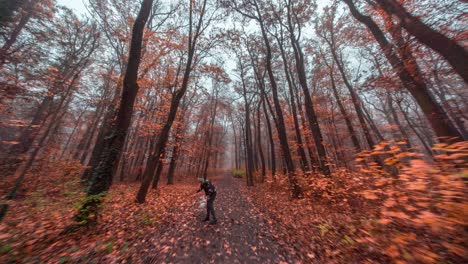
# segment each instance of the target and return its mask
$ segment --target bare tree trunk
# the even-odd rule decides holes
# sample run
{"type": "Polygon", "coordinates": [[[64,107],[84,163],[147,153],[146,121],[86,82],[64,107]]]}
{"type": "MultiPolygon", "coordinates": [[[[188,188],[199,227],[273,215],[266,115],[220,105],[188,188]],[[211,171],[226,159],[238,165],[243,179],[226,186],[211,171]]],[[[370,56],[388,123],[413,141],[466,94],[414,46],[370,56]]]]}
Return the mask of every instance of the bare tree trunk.
{"type": "MultiPolygon", "coordinates": [[[[102,157],[102,154],[105,147],[104,142],[105,144],[105,137],[110,134],[112,127],[112,120],[116,114],[115,104],[110,104],[107,109],[100,128],[95,141],[91,156],[87,164],[88,168],[84,171],[81,178],[82,182],[87,182],[91,179],[93,172],[93,168],[97,168],[102,157]]],[[[114,96],[115,99],[119,97],[120,95],[116,93],[114,96]]],[[[85,160],[82,158],[83,162],[85,160]]]]}
{"type": "MultiPolygon", "coordinates": [[[[446,138],[456,138],[452,141],[461,141],[462,137],[450,120],[445,112],[430,93],[423,81],[415,79],[407,68],[401,65],[405,65],[403,61],[399,59],[385,35],[374,21],[368,16],[362,15],[356,8],[352,0],[343,0],[348,6],[352,14],[357,20],[366,25],[373,35],[383,51],[387,59],[398,74],[399,77],[406,89],[411,93],[429,121],[434,131],[441,141],[451,141],[446,138]]],[[[468,70],[466,70],[464,74],[468,74],[468,70]]],[[[465,59],[461,60],[464,64],[465,59]]],[[[463,67],[467,67],[465,63],[463,67]]],[[[467,82],[468,78],[464,78],[467,82]]],[[[466,54],[465,52],[460,54],[466,54]]]]}
{"type": "Polygon", "coordinates": [[[351,120],[348,115],[344,106],[341,99],[340,99],[336,86],[333,74],[333,69],[330,69],[330,76],[332,89],[341,113],[345,121],[346,126],[350,135],[352,142],[356,152],[358,153],[362,151],[362,149],[359,143],[356,132],[355,131],[351,120]]]}
{"type": "Polygon", "coordinates": [[[234,137],[234,165],[235,169],[239,169],[238,152],[239,150],[237,138],[236,128],[233,117],[232,116],[232,111],[230,114],[231,123],[234,137]]]}
{"type": "Polygon", "coordinates": [[[142,165],[149,147],[148,145],[149,141],[150,141],[148,136],[139,136],[137,139],[135,146],[135,149],[131,151],[131,159],[130,164],[127,171],[128,171],[129,175],[134,175],[138,174],[139,169],[142,165]]]}
{"type": "Polygon", "coordinates": [[[359,122],[363,131],[368,144],[371,149],[375,144],[375,143],[365,122],[364,114],[360,104],[361,104],[360,100],[359,100],[357,95],[354,90],[354,89],[349,82],[347,77],[338,59],[336,58],[335,58],[343,80],[351,96],[352,101],[358,117],[359,122]]]}
{"type": "Polygon", "coordinates": [[[254,5],[259,18],[258,22],[259,22],[265,46],[266,50],[266,66],[272,90],[273,100],[276,112],[276,125],[284,160],[285,160],[285,166],[287,173],[293,197],[298,198],[302,192],[296,178],[294,164],[291,155],[289,145],[287,138],[286,128],[284,123],[284,119],[281,107],[278,96],[278,90],[272,67],[272,54],[270,44],[261,15],[260,10],[258,4],[254,5]]]}
{"type": "Polygon", "coordinates": [[[36,3],[36,1],[32,1],[32,3],[27,3],[27,5],[25,9],[25,14],[21,16],[21,18],[4,44],[0,49],[0,69],[2,69],[5,64],[7,59],[8,59],[8,53],[10,49],[16,42],[21,32],[32,17],[33,13],[36,3]]]}
{"type": "Polygon", "coordinates": [[[173,148],[167,176],[167,185],[173,185],[174,183],[174,174],[176,166],[179,156],[179,146],[180,142],[176,141],[176,142],[173,148]]]}
{"type": "Polygon", "coordinates": [[[91,118],[91,122],[90,123],[87,127],[75,150],[73,157],[74,159],[79,160],[81,164],[85,164],[83,158],[81,157],[85,157],[86,159],[87,153],[87,151],[92,143],[92,139],[93,140],[104,109],[104,107],[103,106],[99,106],[91,118]]]}
{"type": "Polygon", "coordinates": [[[169,113],[166,121],[161,131],[153,154],[150,158],[147,166],[143,175],[143,180],[136,197],[137,203],[144,203],[147,195],[148,189],[153,177],[152,173],[157,165],[158,163],[159,157],[166,146],[170,130],[175,119],[180,102],[188,87],[190,75],[192,68],[193,59],[195,54],[197,42],[201,29],[206,7],[206,0],[204,0],[197,26],[194,32],[192,32],[192,22],[193,2],[190,2],[190,20],[189,18],[190,33],[188,39],[188,55],[182,82],[180,90],[176,91],[172,98],[169,113]]]}
{"type": "Polygon", "coordinates": [[[388,104],[392,118],[393,122],[395,123],[398,128],[399,131],[402,136],[405,143],[407,149],[411,149],[412,147],[409,136],[406,132],[400,121],[397,113],[393,105],[393,98],[391,94],[387,91],[388,104]]]}
{"type": "Polygon", "coordinates": [[[61,159],[62,160],[64,156],[68,149],[69,145],[71,141],[74,137],[77,129],[81,124],[81,119],[86,112],[88,107],[87,105],[86,107],[80,114],[71,133],[70,134],[66,143],[64,147],[63,148],[62,152],[59,159],[61,159]]]}
{"type": "Polygon", "coordinates": [[[90,216],[96,217],[97,211],[103,197],[111,186],[113,177],[112,172],[114,165],[123,148],[128,129],[130,126],[135,101],[139,87],[137,83],[139,66],[140,66],[143,35],[146,23],[153,5],[153,0],[143,0],[140,10],[133,26],[128,64],[124,79],[123,92],[115,124],[108,135],[106,135],[104,147],[99,164],[93,171],[93,175],[87,191],[87,199],[80,209],[75,219],[79,224],[88,224],[90,220],[90,216]]]}
{"type": "Polygon", "coordinates": [[[251,102],[248,98],[247,89],[244,75],[245,71],[243,62],[241,57],[239,55],[238,60],[240,70],[240,74],[242,86],[242,95],[244,100],[245,116],[245,134],[244,132],[245,140],[245,149],[246,155],[245,159],[246,167],[246,178],[247,186],[254,186],[253,177],[254,168],[253,159],[252,141],[251,124],[251,107],[250,109],[251,102]]]}
{"type": "Polygon", "coordinates": [[[304,58],[302,50],[299,41],[296,37],[294,31],[294,27],[292,23],[291,10],[290,2],[288,2],[287,12],[288,16],[288,23],[291,43],[293,48],[295,58],[296,68],[300,86],[301,86],[304,96],[304,100],[306,111],[305,110],[309,123],[309,127],[312,133],[315,143],[316,148],[318,155],[318,161],[319,167],[323,174],[328,177],[331,173],[328,163],[326,152],[323,140],[323,137],[314,106],[307,82],[306,72],[305,71],[304,58]]]}
{"type": "Polygon", "coordinates": [[[301,160],[301,165],[303,172],[307,172],[310,170],[305,151],[304,150],[304,145],[301,134],[298,119],[296,103],[293,86],[289,69],[283,45],[282,36],[280,37],[276,36],[280,50],[282,59],[283,60],[284,70],[286,78],[288,85],[291,104],[291,108],[293,117],[294,127],[295,134],[298,147],[297,151],[301,160]]]}
{"type": "MultiPolygon", "coordinates": [[[[270,170],[272,174],[272,178],[276,180],[276,160],[275,149],[275,145],[273,137],[271,125],[265,101],[267,100],[265,98],[262,102],[262,106],[265,117],[265,119],[267,127],[268,135],[270,150],[270,157],[271,165],[270,170]]],[[[262,95],[265,96],[267,95],[262,95]]]]}
{"type": "Polygon", "coordinates": [[[263,100],[261,99],[262,100],[258,103],[257,112],[257,136],[256,134],[257,140],[257,148],[259,153],[261,166],[261,182],[264,182],[266,175],[266,168],[264,155],[262,146],[261,135],[261,114],[260,110],[262,103],[263,100]]]}
{"type": "Polygon", "coordinates": [[[376,0],[385,11],[398,17],[401,25],[403,27],[419,41],[437,52],[445,58],[459,75],[464,79],[465,83],[468,83],[468,53],[463,46],[459,45],[456,41],[449,38],[438,32],[422,22],[421,20],[407,12],[403,6],[398,1],[392,0],[376,0]]]}
{"type": "Polygon", "coordinates": [[[410,120],[410,119],[407,114],[403,109],[401,105],[401,101],[400,100],[397,104],[405,119],[411,129],[416,136],[417,136],[419,140],[422,144],[428,155],[429,154],[432,158],[433,154],[432,150],[431,148],[424,139],[420,133],[419,133],[410,120]]]}
{"type": "MultiPolygon", "coordinates": [[[[434,93],[439,99],[451,117],[458,129],[462,135],[464,140],[468,140],[468,131],[466,127],[465,126],[465,122],[461,119],[464,118],[464,117],[461,111],[458,107],[452,107],[449,102],[448,102],[446,97],[446,93],[443,92],[443,88],[442,91],[434,87],[434,93]]],[[[436,81],[435,82],[438,87],[441,88],[441,86],[440,82],[437,77],[435,77],[436,81]]],[[[439,74],[435,73],[434,75],[436,76],[439,74]]]]}
{"type": "Polygon", "coordinates": [[[213,108],[211,111],[210,125],[207,131],[207,158],[206,158],[202,176],[205,180],[207,177],[207,173],[209,165],[210,158],[211,158],[213,153],[212,152],[213,131],[215,120],[217,114],[218,102],[218,95],[219,91],[217,88],[213,88],[216,89],[215,93],[215,97],[213,98],[214,104],[213,108]]]}
{"type": "Polygon", "coordinates": [[[152,189],[157,189],[159,181],[160,181],[160,177],[164,167],[164,161],[163,161],[165,158],[165,151],[163,150],[162,154],[161,152],[161,157],[158,163],[157,168],[154,173],[153,178],[154,178],[152,184],[152,189]]]}
{"type": "Polygon", "coordinates": [[[0,6],[0,26],[1,26],[5,23],[10,22],[13,18],[14,14],[19,8],[25,4],[26,4],[26,0],[16,0],[12,1],[12,0],[7,1],[3,0],[2,2],[2,6],[0,6]]]}
{"type": "MultiPolygon", "coordinates": [[[[312,140],[310,137],[309,133],[305,133],[304,138],[304,144],[305,144],[309,154],[309,157],[313,166],[311,167],[312,171],[315,171],[319,164],[317,160],[315,151],[313,148],[312,140]]],[[[299,92],[297,87],[295,87],[296,92],[295,93],[297,99],[299,110],[299,114],[301,121],[302,127],[307,127],[307,124],[303,109],[302,107],[303,105],[301,101],[299,96],[299,92]]]]}

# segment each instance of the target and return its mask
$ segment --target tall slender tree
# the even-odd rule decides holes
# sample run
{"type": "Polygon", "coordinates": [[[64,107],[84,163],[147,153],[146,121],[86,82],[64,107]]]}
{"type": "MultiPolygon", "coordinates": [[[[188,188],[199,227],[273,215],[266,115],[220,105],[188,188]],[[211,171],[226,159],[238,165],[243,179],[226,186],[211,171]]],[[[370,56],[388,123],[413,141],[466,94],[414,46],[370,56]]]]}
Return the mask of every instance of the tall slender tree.
{"type": "Polygon", "coordinates": [[[138,74],[141,58],[141,53],[144,30],[151,11],[153,0],[143,0],[140,10],[133,26],[129,57],[128,63],[124,79],[123,93],[121,98],[119,110],[117,114],[115,123],[107,136],[105,140],[105,147],[98,166],[94,168],[92,178],[87,191],[87,197],[86,201],[79,210],[75,218],[78,223],[83,224],[88,224],[91,216],[95,217],[102,198],[109,189],[112,183],[113,175],[112,175],[114,164],[123,149],[125,140],[131,120],[136,97],[139,87],[137,82],[138,78],[138,74]]]}
{"type": "Polygon", "coordinates": [[[455,141],[461,141],[463,137],[457,130],[448,117],[444,110],[435,99],[433,95],[431,94],[423,80],[417,79],[414,78],[408,68],[406,68],[404,63],[397,55],[392,45],[388,40],[384,33],[370,16],[364,15],[358,10],[352,0],[343,0],[348,6],[352,15],[359,21],[365,25],[370,31],[383,51],[384,54],[398,75],[399,78],[405,87],[412,95],[421,108],[436,134],[442,141],[446,141],[449,138],[454,138],[455,141]]]}

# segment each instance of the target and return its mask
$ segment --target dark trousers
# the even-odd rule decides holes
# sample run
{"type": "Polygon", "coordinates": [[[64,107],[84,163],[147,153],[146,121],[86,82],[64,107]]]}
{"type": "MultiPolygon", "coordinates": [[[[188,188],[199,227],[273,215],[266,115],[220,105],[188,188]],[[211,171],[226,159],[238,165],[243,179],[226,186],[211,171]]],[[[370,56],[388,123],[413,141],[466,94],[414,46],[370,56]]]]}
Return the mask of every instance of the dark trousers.
{"type": "Polygon", "coordinates": [[[207,214],[206,218],[209,219],[210,217],[210,213],[213,218],[213,220],[216,220],[216,218],[213,204],[216,197],[216,193],[214,193],[207,196],[207,214]]]}

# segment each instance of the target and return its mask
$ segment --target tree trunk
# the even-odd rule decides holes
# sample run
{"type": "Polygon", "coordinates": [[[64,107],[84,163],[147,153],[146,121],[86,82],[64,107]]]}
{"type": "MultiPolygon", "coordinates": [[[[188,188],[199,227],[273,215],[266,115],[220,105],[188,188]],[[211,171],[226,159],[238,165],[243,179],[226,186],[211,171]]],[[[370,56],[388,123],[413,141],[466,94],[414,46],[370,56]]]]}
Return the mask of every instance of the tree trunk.
{"type": "Polygon", "coordinates": [[[117,117],[113,126],[109,133],[105,138],[104,149],[98,166],[94,168],[92,178],[87,191],[87,197],[85,202],[74,219],[80,224],[88,224],[90,220],[90,215],[96,219],[98,209],[103,197],[111,186],[113,176],[112,172],[114,165],[124,146],[124,142],[130,125],[135,101],[139,87],[137,83],[139,66],[140,66],[143,35],[146,23],[153,5],[153,0],[143,0],[140,10],[133,26],[128,64],[124,79],[123,92],[117,117]]]}
{"type": "Polygon", "coordinates": [[[243,92],[242,95],[243,95],[245,112],[245,134],[244,132],[245,140],[245,149],[246,155],[245,159],[246,167],[246,180],[247,186],[254,186],[253,178],[253,174],[254,170],[252,144],[251,121],[251,113],[250,102],[248,98],[247,90],[244,75],[245,71],[243,63],[241,60],[241,56],[237,59],[239,60],[240,74],[243,92]]]}
{"type": "Polygon", "coordinates": [[[347,127],[349,133],[354,147],[356,152],[358,153],[362,151],[362,149],[359,143],[356,132],[355,131],[351,120],[348,115],[344,106],[339,96],[336,86],[333,74],[333,69],[330,69],[330,76],[332,89],[341,113],[341,114],[345,120],[345,123],[347,127]]]}
{"type": "Polygon", "coordinates": [[[27,3],[28,6],[26,8],[26,14],[22,15],[21,18],[18,23],[13,30],[9,37],[5,42],[3,46],[0,49],[0,69],[2,69],[5,64],[7,59],[8,59],[8,52],[10,49],[16,42],[21,32],[25,27],[31,18],[37,1],[33,1],[32,3],[27,3]]]}
{"type": "Polygon", "coordinates": [[[176,141],[176,142],[173,148],[167,176],[167,185],[173,185],[174,183],[174,174],[176,166],[177,161],[179,156],[179,145],[180,143],[176,141]]]}
{"type": "MultiPolygon", "coordinates": [[[[270,149],[270,153],[271,165],[270,169],[272,176],[273,179],[276,179],[276,160],[275,149],[275,145],[273,137],[271,125],[265,101],[267,100],[265,98],[262,102],[262,106],[265,117],[265,119],[267,127],[268,136],[270,149]]],[[[265,96],[267,95],[262,95],[265,96]]]]}
{"type": "Polygon", "coordinates": [[[264,182],[266,175],[266,168],[264,155],[262,146],[261,135],[261,117],[260,108],[262,104],[262,99],[261,102],[259,102],[257,109],[257,141],[257,148],[259,153],[261,166],[261,182],[264,182]]]}
{"type": "Polygon", "coordinates": [[[146,198],[147,192],[152,180],[152,174],[158,162],[159,157],[166,146],[170,131],[170,130],[175,119],[180,102],[188,87],[190,75],[192,69],[192,65],[198,38],[201,30],[203,19],[203,15],[205,14],[206,4],[206,0],[204,0],[203,5],[195,32],[192,32],[192,22],[193,2],[190,2],[190,33],[188,39],[188,55],[183,78],[180,90],[176,91],[172,98],[169,113],[166,121],[160,133],[153,156],[149,158],[149,163],[145,170],[142,183],[137,194],[136,201],[139,203],[144,203],[146,198]]]}
{"type": "MultiPolygon", "coordinates": [[[[372,137],[366,123],[363,111],[361,107],[361,102],[349,81],[347,77],[343,66],[335,51],[332,45],[331,50],[332,54],[341,75],[342,79],[350,94],[354,108],[355,108],[360,125],[363,130],[364,134],[370,149],[376,144],[372,138],[372,137]]],[[[377,161],[380,163],[383,163],[381,161],[377,161]]],[[[332,42],[333,44],[333,39],[332,42]]]]}
{"type": "MultiPolygon", "coordinates": [[[[462,136],[453,125],[445,112],[430,93],[425,84],[422,80],[418,80],[413,78],[410,71],[405,67],[401,67],[405,63],[398,58],[388,40],[375,22],[368,16],[362,15],[355,7],[352,0],[343,0],[348,6],[352,14],[357,20],[366,25],[373,35],[383,51],[387,59],[398,74],[399,77],[406,89],[411,93],[429,121],[434,131],[441,141],[448,142],[453,141],[457,142],[462,141],[462,136]]],[[[464,71],[467,75],[468,71],[464,71]]]]}
{"type": "Polygon", "coordinates": [[[152,189],[157,189],[161,174],[164,168],[164,161],[163,161],[165,158],[165,151],[163,151],[160,158],[158,163],[157,168],[154,173],[153,178],[154,178],[152,184],[152,189]]]}
{"type": "Polygon", "coordinates": [[[83,165],[84,163],[82,159],[83,155],[86,158],[87,151],[89,148],[95,135],[95,131],[96,131],[103,112],[104,107],[103,106],[99,106],[96,110],[92,117],[90,118],[91,120],[77,146],[76,147],[73,157],[73,159],[79,160],[83,165]]]}
{"type": "MultiPolygon", "coordinates": [[[[87,183],[91,178],[93,173],[93,169],[97,167],[102,157],[103,151],[105,147],[105,137],[111,133],[112,125],[112,120],[116,114],[115,104],[111,104],[107,109],[100,128],[95,141],[91,156],[87,164],[88,168],[84,171],[81,177],[81,181],[87,183]]],[[[119,94],[115,94],[115,98],[118,98],[119,94]]],[[[84,162],[84,157],[82,157],[82,161],[84,162]]]]}
{"type": "Polygon", "coordinates": [[[397,113],[393,105],[393,98],[391,94],[387,91],[388,104],[392,118],[393,121],[398,128],[399,131],[405,142],[405,145],[407,149],[411,149],[412,148],[409,135],[406,132],[400,121],[397,113]]]}
{"type": "Polygon", "coordinates": [[[236,170],[239,169],[238,152],[238,145],[237,138],[236,127],[234,123],[234,120],[232,116],[232,112],[231,111],[230,115],[232,127],[234,138],[234,166],[236,170]]]}
{"type": "Polygon", "coordinates": [[[266,50],[266,66],[272,90],[273,100],[276,112],[276,125],[282,151],[285,163],[285,166],[287,173],[293,197],[296,198],[300,197],[302,192],[300,187],[298,184],[295,173],[294,164],[291,155],[288,141],[287,136],[285,124],[280,102],[279,103],[277,84],[274,76],[272,62],[272,54],[270,44],[261,15],[258,5],[255,5],[256,11],[260,18],[258,21],[259,22],[263,38],[266,50]]]}
{"type": "Polygon", "coordinates": [[[403,6],[398,1],[392,0],[376,0],[385,11],[398,17],[402,27],[403,27],[420,42],[439,53],[441,55],[446,59],[457,73],[464,79],[465,83],[468,83],[468,53],[463,46],[459,45],[456,41],[449,38],[433,29],[429,26],[423,23],[421,20],[407,12],[403,6]]]}
{"type": "Polygon", "coordinates": [[[11,21],[14,15],[15,11],[16,11],[22,6],[25,4],[25,0],[2,0],[2,4],[0,7],[0,26],[3,26],[3,24],[11,21]]]}
{"type": "MultiPolygon", "coordinates": [[[[75,125],[72,131],[69,136],[65,145],[63,148],[62,152],[59,159],[62,160],[69,147],[70,143],[74,137],[77,129],[81,124],[81,119],[86,112],[88,107],[87,105],[86,107],[80,114],[78,118],[75,123],[75,125]]],[[[67,159],[69,159],[68,157],[67,159]]]]}
{"type": "Polygon", "coordinates": [[[293,86],[288,65],[288,61],[287,61],[282,41],[277,37],[278,42],[283,62],[285,75],[288,85],[291,104],[291,107],[293,118],[295,134],[298,147],[297,151],[301,160],[301,165],[303,172],[307,173],[310,170],[304,148],[304,144],[303,142],[298,119],[296,103],[293,86]]]}
{"type": "Polygon", "coordinates": [[[424,148],[428,155],[433,156],[433,153],[431,148],[424,139],[423,137],[417,130],[412,123],[408,115],[403,109],[401,105],[401,102],[397,102],[397,106],[398,105],[401,112],[402,112],[403,116],[411,129],[416,136],[417,136],[419,140],[422,144],[424,148]]]}
{"type": "Polygon", "coordinates": [[[211,117],[209,129],[207,131],[207,158],[206,158],[202,176],[205,180],[207,177],[207,173],[209,165],[210,158],[212,157],[212,148],[213,142],[212,144],[213,138],[213,131],[215,120],[217,113],[218,99],[218,95],[219,91],[217,90],[216,90],[214,100],[214,106],[212,110],[211,111],[211,117]]]}
{"type": "Polygon", "coordinates": [[[315,143],[316,148],[318,155],[318,161],[319,167],[323,174],[328,177],[332,174],[329,167],[321,130],[314,107],[311,95],[310,94],[305,70],[304,59],[300,44],[294,33],[294,28],[292,24],[291,17],[291,11],[289,5],[287,9],[288,13],[288,18],[289,32],[290,38],[294,53],[296,68],[300,86],[301,86],[304,96],[305,103],[306,113],[309,123],[309,127],[312,133],[315,143]]]}
{"type": "MultiPolygon", "coordinates": [[[[313,148],[312,140],[310,137],[309,133],[305,132],[307,133],[304,133],[304,142],[308,151],[310,160],[311,160],[312,168],[311,166],[312,171],[315,171],[319,164],[317,160],[315,151],[313,148]]],[[[303,128],[307,127],[307,124],[306,119],[304,113],[303,105],[300,99],[299,94],[299,90],[295,85],[295,94],[297,98],[298,105],[299,111],[299,115],[301,122],[303,128]]]]}

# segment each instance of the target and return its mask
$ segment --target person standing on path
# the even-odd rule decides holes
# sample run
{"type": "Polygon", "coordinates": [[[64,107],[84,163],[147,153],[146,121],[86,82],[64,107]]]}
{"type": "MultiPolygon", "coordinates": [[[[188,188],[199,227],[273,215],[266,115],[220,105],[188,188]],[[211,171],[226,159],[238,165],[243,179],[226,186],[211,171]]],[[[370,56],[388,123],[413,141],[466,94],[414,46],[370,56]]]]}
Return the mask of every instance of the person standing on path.
{"type": "Polygon", "coordinates": [[[205,222],[210,220],[210,214],[212,217],[212,221],[211,219],[210,224],[216,224],[217,220],[215,215],[214,206],[213,204],[217,194],[215,186],[208,180],[206,180],[203,178],[198,178],[201,183],[200,187],[197,191],[197,193],[201,191],[202,190],[204,190],[207,197],[207,214],[204,220],[203,221],[205,222]]]}

